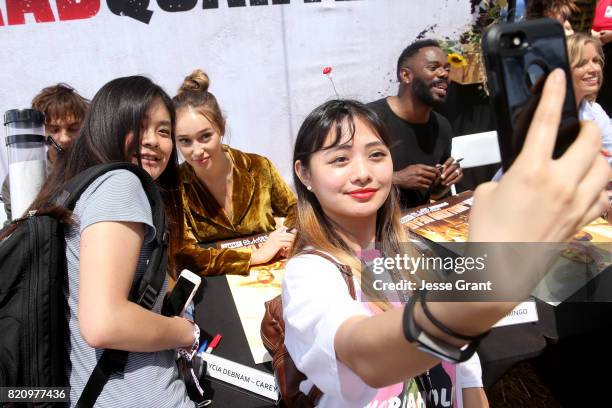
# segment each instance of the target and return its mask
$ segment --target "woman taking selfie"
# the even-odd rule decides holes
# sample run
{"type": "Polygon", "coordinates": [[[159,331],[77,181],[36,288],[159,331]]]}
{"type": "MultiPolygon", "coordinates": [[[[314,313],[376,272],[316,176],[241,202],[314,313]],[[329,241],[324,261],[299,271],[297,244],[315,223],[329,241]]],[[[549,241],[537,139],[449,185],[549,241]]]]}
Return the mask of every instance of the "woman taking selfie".
{"type": "MultiPolygon", "coordinates": [[[[163,317],[160,313],[163,296],[166,292],[167,277],[151,311],[128,300],[132,284],[142,277],[152,250],[152,240],[155,234],[150,204],[138,176],[127,170],[108,171],[91,183],[79,198],[72,214],[75,223],[65,234],[68,281],[67,293],[69,337],[68,350],[71,365],[67,374],[70,387],[70,405],[75,406],[104,349],[112,349],[130,351],[123,375],[112,375],[97,399],[95,407],[140,406],[193,407],[194,403],[188,398],[183,381],[179,379],[174,349],[183,347],[189,349],[196,343],[197,326],[183,318],[163,317]]],[[[52,206],[69,179],[92,166],[116,162],[134,162],[148,172],[160,189],[166,209],[166,218],[170,231],[170,252],[175,251],[172,242],[180,242],[182,221],[177,186],[177,155],[173,140],[174,112],[170,98],[161,88],[144,77],[135,76],[115,79],[102,87],[93,99],[79,137],[67,156],[62,157],[32,207],[43,210],[52,206]]]]}
{"type": "Polygon", "coordinates": [[[208,90],[209,78],[202,70],[196,70],[186,78],[173,101],[177,113],[176,142],[185,161],[180,168],[181,184],[185,217],[185,234],[183,246],[176,259],[178,265],[203,275],[238,274],[247,275],[250,266],[268,262],[280,251],[285,250],[291,246],[295,235],[287,230],[294,224],[295,196],[269,159],[255,154],[241,152],[222,143],[225,133],[226,123],[216,99],[208,90]],[[270,232],[268,240],[258,249],[205,249],[198,245],[253,235],[270,232]],[[287,217],[284,227],[276,228],[275,217],[287,217]]]}
{"type": "MultiPolygon", "coordinates": [[[[399,243],[406,242],[401,230],[392,183],[392,162],[384,133],[377,118],[359,102],[331,101],[319,107],[307,117],[298,134],[294,153],[295,183],[298,195],[297,236],[293,256],[287,264],[282,293],[285,328],[285,344],[298,369],[308,378],[300,384],[300,390],[307,395],[315,385],[323,394],[314,403],[320,407],[363,407],[375,399],[379,391],[425,373],[441,362],[437,355],[445,355],[448,360],[464,361],[470,356],[459,349],[480,336],[515,306],[518,302],[443,303],[426,301],[428,295],[411,295],[407,307],[393,307],[389,302],[373,305],[353,300],[341,273],[333,263],[318,254],[299,254],[305,249],[321,250],[352,269],[354,287],[359,288],[361,271],[359,254],[375,243],[384,256],[391,257],[400,252],[399,243]],[[423,335],[434,341],[434,353],[421,351],[423,335]],[[417,300],[424,296],[426,311],[417,300]]],[[[577,140],[560,160],[551,159],[566,84],[563,73],[557,70],[550,75],[522,152],[501,182],[484,184],[476,190],[470,220],[470,242],[558,242],[568,240],[577,229],[600,214],[608,203],[603,190],[611,171],[601,155],[598,135],[591,124],[585,124],[577,140]]],[[[531,292],[533,277],[544,272],[529,262],[523,270],[515,270],[507,264],[495,264],[491,273],[495,278],[511,273],[513,278],[504,289],[521,300],[531,292]]],[[[477,392],[463,392],[457,398],[464,407],[482,407],[488,404],[480,388],[471,388],[477,392]]],[[[458,364],[457,377],[468,377],[458,364]]]]}

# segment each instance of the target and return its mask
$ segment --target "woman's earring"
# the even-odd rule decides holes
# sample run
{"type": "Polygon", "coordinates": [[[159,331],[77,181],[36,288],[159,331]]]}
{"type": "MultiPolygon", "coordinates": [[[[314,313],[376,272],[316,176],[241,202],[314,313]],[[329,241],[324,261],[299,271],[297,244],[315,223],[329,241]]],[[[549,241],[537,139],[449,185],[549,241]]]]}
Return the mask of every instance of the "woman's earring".
{"type": "Polygon", "coordinates": [[[312,191],[312,186],[308,185],[306,187],[308,191],[312,191]]]}

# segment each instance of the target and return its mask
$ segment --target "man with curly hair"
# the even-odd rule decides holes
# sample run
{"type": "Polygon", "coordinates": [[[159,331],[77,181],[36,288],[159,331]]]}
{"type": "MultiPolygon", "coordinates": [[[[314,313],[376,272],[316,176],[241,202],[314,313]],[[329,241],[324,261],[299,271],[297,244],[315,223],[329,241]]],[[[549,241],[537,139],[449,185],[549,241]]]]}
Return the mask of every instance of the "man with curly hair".
{"type": "MultiPolygon", "coordinates": [[[[47,135],[49,147],[47,157],[49,166],[53,165],[57,158],[59,152],[70,147],[77,136],[79,132],[86,113],[89,107],[89,101],[78,94],[74,88],[64,83],[60,83],[45,88],[32,99],[31,107],[45,114],[45,131],[47,135]]],[[[10,202],[10,188],[8,174],[2,185],[2,199],[7,217],[7,224],[12,218],[12,214],[10,202]]]]}

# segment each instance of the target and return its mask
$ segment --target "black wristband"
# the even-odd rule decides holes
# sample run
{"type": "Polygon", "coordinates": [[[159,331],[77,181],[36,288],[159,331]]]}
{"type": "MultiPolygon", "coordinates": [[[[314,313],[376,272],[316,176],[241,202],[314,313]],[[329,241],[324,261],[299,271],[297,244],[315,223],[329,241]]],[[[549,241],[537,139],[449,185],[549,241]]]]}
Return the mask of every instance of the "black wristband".
{"type": "Polygon", "coordinates": [[[454,331],[442,323],[434,317],[427,305],[425,298],[427,292],[418,292],[415,296],[420,299],[421,307],[424,313],[428,320],[440,330],[446,334],[452,337],[469,342],[482,340],[491,331],[487,331],[479,335],[471,336],[460,334],[454,331]]]}
{"type": "Polygon", "coordinates": [[[418,300],[419,294],[415,293],[410,298],[404,308],[403,319],[403,330],[404,336],[409,343],[416,343],[416,348],[423,352],[431,355],[437,358],[454,364],[466,361],[475,353],[480,341],[476,340],[461,348],[449,344],[423,331],[417,324],[414,318],[414,308],[418,300]]]}

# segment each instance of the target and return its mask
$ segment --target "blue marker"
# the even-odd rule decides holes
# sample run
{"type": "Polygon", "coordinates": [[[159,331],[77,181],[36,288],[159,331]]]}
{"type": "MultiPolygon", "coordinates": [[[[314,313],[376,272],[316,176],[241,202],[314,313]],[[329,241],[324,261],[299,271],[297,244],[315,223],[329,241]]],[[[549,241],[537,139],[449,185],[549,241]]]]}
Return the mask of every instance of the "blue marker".
{"type": "Polygon", "coordinates": [[[203,353],[205,351],[208,344],[208,340],[204,340],[204,341],[198,350],[197,354],[203,353]]]}

